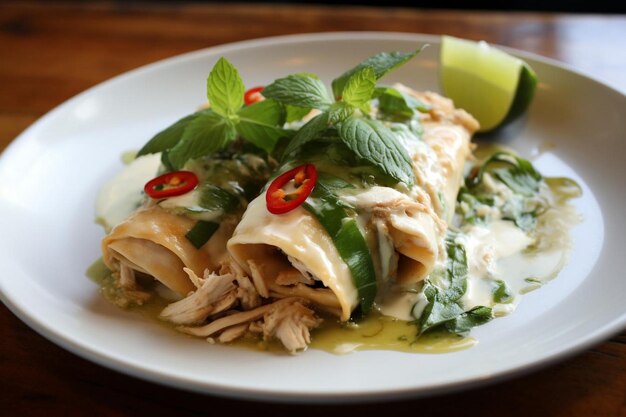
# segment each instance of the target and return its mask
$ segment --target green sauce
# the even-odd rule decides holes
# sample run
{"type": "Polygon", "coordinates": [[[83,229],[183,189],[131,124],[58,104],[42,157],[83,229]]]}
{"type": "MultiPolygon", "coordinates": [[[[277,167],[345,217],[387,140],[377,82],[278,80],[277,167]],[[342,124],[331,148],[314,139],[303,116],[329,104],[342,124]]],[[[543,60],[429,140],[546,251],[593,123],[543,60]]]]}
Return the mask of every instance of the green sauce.
{"type": "Polygon", "coordinates": [[[339,324],[336,320],[326,319],[319,329],[313,330],[311,348],[337,354],[348,353],[352,351],[375,350],[385,350],[412,353],[437,353],[452,352],[469,348],[476,344],[476,340],[468,337],[462,337],[446,332],[432,332],[417,337],[417,326],[408,322],[375,313],[372,313],[358,323],[339,324]]]}

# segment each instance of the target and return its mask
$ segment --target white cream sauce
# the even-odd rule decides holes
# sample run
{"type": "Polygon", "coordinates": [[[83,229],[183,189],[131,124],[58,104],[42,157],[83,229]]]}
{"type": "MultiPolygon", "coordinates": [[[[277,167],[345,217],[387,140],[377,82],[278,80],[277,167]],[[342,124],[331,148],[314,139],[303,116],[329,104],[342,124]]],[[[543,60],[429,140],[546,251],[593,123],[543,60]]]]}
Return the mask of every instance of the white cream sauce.
{"type": "Polygon", "coordinates": [[[160,153],[158,154],[151,154],[142,156],[133,160],[118,174],[102,187],[97,199],[96,206],[96,215],[97,221],[103,225],[107,231],[121,222],[140,206],[144,199],[143,189],[146,182],[155,177],[161,164],[160,153]]]}
{"type": "MultiPolygon", "coordinates": [[[[483,225],[465,225],[456,241],[465,247],[468,264],[467,289],[461,300],[465,311],[477,306],[490,306],[495,317],[511,314],[520,302],[521,295],[538,288],[556,276],[566,262],[570,247],[569,229],[581,219],[571,205],[552,196],[552,207],[538,218],[538,225],[532,237],[515,225],[513,221],[500,219],[500,214],[497,209],[490,213],[495,219],[483,225]],[[498,281],[504,281],[512,296],[501,302],[494,301],[494,292],[498,286],[498,281]]],[[[404,320],[413,320],[419,316],[428,303],[419,284],[409,287],[396,287],[379,302],[378,309],[382,314],[404,320]]],[[[499,183],[493,182],[494,195],[504,197],[507,193],[499,183]]]]}

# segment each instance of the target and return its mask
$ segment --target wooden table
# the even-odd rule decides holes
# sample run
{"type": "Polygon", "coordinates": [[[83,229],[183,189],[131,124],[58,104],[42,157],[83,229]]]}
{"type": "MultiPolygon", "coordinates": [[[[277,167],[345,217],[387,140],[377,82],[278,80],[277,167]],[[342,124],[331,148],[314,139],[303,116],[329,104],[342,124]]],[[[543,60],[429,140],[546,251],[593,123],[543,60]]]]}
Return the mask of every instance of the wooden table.
{"type": "MultiPolygon", "coordinates": [[[[350,30],[398,31],[439,34],[444,33],[511,46],[561,60],[626,92],[626,55],[623,51],[626,34],[626,16],[467,12],[407,9],[253,5],[147,5],[125,6],[113,3],[51,5],[44,2],[0,5],[0,151],[24,129],[53,107],[85,89],[123,72],[154,61],[197,49],[239,40],[293,33],[350,30]]],[[[119,415],[199,415],[218,410],[227,414],[284,415],[316,415],[337,410],[358,415],[369,412],[391,415],[478,415],[538,416],[626,416],[626,332],[577,356],[527,376],[479,389],[429,398],[368,405],[300,407],[233,400],[184,392],[135,379],[90,363],[54,345],[30,329],[2,305],[0,312],[2,335],[0,342],[0,412],[3,416],[32,415],[100,416],[119,415]]]]}

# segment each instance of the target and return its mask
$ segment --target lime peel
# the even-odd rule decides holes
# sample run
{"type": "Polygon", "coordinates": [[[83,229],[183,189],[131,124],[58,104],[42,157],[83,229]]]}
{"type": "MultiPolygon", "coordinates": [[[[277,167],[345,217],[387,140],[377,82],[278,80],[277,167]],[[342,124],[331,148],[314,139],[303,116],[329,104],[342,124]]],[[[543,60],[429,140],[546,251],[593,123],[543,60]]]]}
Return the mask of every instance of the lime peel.
{"type": "Polygon", "coordinates": [[[480,132],[491,131],[514,120],[526,111],[532,100],[537,83],[536,75],[530,66],[522,60],[490,46],[484,41],[478,42],[445,36],[442,40],[441,55],[441,81],[444,94],[453,100],[456,107],[463,108],[474,116],[480,123],[480,132]]]}

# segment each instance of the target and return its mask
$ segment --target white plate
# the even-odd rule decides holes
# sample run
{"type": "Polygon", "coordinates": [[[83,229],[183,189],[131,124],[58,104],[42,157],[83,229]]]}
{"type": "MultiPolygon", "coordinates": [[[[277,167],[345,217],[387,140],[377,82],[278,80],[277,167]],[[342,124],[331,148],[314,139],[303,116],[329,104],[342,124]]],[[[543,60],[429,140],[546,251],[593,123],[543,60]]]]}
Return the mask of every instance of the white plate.
{"type": "Polygon", "coordinates": [[[263,39],[220,46],[170,59],[130,72],[91,89],[56,108],[24,132],[0,158],[0,217],[4,221],[0,237],[1,293],[3,302],[32,328],[72,352],[116,370],[161,383],[202,392],[285,401],[359,401],[433,393],[486,383],[525,372],[583,350],[617,332],[626,325],[626,255],[626,223],[623,219],[625,203],[626,97],[611,88],[551,61],[519,52],[536,69],[541,82],[526,125],[504,142],[534,159],[542,173],[574,177],[584,188],[584,196],[575,203],[586,220],[574,229],[575,244],[571,259],[558,278],[541,289],[526,295],[515,314],[494,321],[472,332],[481,342],[469,350],[447,354],[408,354],[384,351],[370,351],[338,356],[314,350],[292,357],[206,344],[203,340],[188,338],[133,313],[118,310],[102,299],[95,284],[84,275],[87,268],[98,256],[103,231],[94,222],[94,203],[98,188],[121,167],[120,153],[140,147],[152,134],[203,103],[206,76],[216,60],[223,54],[239,68],[248,86],[265,84],[280,76],[299,71],[318,73],[326,82],[366,57],[381,51],[412,50],[424,42],[432,45],[411,62],[388,77],[387,81],[401,81],[416,88],[437,90],[439,38],[409,34],[375,33],[332,33],[263,39]]]}

